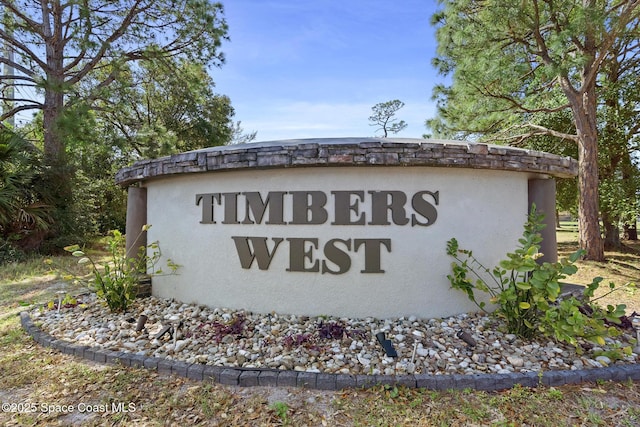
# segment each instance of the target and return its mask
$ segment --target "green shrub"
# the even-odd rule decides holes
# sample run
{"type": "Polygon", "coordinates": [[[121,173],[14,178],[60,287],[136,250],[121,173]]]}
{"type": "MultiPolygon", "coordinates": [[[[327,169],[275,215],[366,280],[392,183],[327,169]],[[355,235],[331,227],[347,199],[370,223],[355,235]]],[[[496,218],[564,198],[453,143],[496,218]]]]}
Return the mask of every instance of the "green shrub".
{"type": "Polygon", "coordinates": [[[12,241],[6,239],[0,238],[0,265],[4,265],[12,263],[23,262],[26,258],[26,254],[19,248],[14,245],[12,241]]]}
{"type": "MultiPolygon", "coordinates": [[[[110,233],[106,248],[109,254],[108,261],[101,263],[96,262],[93,258],[80,249],[78,245],[65,246],[66,251],[79,258],[78,264],[89,264],[93,277],[89,286],[100,298],[104,299],[112,312],[125,312],[129,305],[136,297],[138,284],[141,278],[146,275],[158,275],[163,274],[161,269],[156,270],[155,268],[161,257],[160,248],[158,242],[151,243],[145,247],[141,247],[137,256],[130,256],[125,250],[126,239],[124,235],[115,229],[110,233]]],[[[166,264],[170,269],[174,274],[179,266],[168,259],[166,264]]],[[[145,224],[141,232],[147,231],[150,226],[145,224]]]]}
{"type": "MultiPolygon", "coordinates": [[[[490,271],[478,260],[471,251],[459,248],[457,240],[453,238],[447,242],[447,254],[456,259],[452,264],[452,273],[448,278],[453,288],[463,291],[480,309],[485,310],[486,303],[475,298],[477,291],[488,294],[490,303],[497,305],[494,314],[503,320],[509,333],[515,334],[523,338],[531,338],[541,333],[545,335],[577,346],[577,338],[581,337],[600,344],[604,344],[604,338],[618,334],[617,328],[607,326],[607,322],[619,324],[625,309],[624,305],[601,307],[595,303],[593,297],[603,278],[596,278],[585,289],[583,296],[579,299],[573,296],[560,300],[561,280],[577,272],[577,267],[573,264],[582,256],[583,251],[577,251],[568,258],[554,263],[536,261],[543,255],[539,251],[542,238],[539,232],[545,226],[542,222],[543,215],[536,213],[534,205],[524,227],[524,232],[517,249],[490,271]]],[[[612,290],[616,286],[611,284],[612,290]]]]}

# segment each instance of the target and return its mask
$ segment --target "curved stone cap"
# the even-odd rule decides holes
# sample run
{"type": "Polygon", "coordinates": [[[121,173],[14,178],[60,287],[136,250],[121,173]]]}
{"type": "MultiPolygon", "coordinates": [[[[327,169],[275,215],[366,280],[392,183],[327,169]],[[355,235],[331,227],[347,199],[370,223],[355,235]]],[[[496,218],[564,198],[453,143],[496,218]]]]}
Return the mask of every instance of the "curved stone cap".
{"type": "Polygon", "coordinates": [[[155,159],[139,161],[117,172],[115,182],[123,187],[138,182],[170,175],[255,168],[259,169],[276,168],[334,166],[417,166],[470,168],[540,173],[564,178],[577,176],[577,161],[569,157],[564,157],[544,152],[504,146],[444,140],[405,139],[391,138],[323,138],[319,139],[298,139],[262,142],[214,147],[155,159]]]}

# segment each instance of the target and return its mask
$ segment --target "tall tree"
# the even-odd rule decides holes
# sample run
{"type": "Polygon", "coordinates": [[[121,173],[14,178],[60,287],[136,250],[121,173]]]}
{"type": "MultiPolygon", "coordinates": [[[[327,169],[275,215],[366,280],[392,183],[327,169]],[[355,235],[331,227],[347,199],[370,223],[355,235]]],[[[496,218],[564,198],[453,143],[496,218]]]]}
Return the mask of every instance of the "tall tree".
{"type": "Polygon", "coordinates": [[[398,99],[380,103],[373,106],[372,109],[373,114],[369,118],[370,126],[376,126],[376,130],[382,130],[383,134],[383,137],[387,137],[389,132],[394,133],[398,133],[407,127],[406,121],[402,120],[398,121],[394,116],[405,104],[398,99]]]}
{"type": "Polygon", "coordinates": [[[119,80],[113,83],[102,99],[96,103],[98,116],[114,130],[112,137],[121,142],[119,149],[131,154],[130,161],[141,157],[150,158],[185,151],[226,144],[233,139],[235,125],[232,120],[234,110],[228,97],[214,93],[214,83],[202,64],[184,61],[165,60],[161,61],[142,61],[139,66],[122,74],[119,80]]]}
{"type": "Polygon", "coordinates": [[[64,208],[70,193],[68,182],[71,175],[66,157],[63,123],[75,104],[81,102],[89,105],[117,80],[127,65],[141,60],[154,61],[169,58],[183,58],[204,64],[222,65],[224,59],[219,50],[222,40],[226,38],[227,26],[222,16],[222,5],[205,0],[83,0],[1,0],[4,11],[0,40],[12,48],[14,58],[0,57],[0,63],[10,65],[15,72],[13,76],[0,75],[0,89],[7,85],[13,85],[15,96],[9,100],[5,94],[1,100],[14,106],[0,116],[0,122],[24,110],[41,110],[43,115],[44,141],[44,163],[49,169],[49,180],[58,183],[51,188],[60,208],[64,208]]]}
{"type": "MultiPolygon", "coordinates": [[[[438,131],[448,128],[480,133],[495,132],[502,128],[510,139],[521,141],[536,135],[548,135],[575,142],[578,148],[579,175],[578,179],[579,197],[578,221],[580,246],[586,250],[586,259],[604,260],[604,249],[599,226],[598,175],[598,132],[597,113],[599,96],[598,77],[604,65],[611,57],[617,41],[637,31],[640,0],[561,0],[552,2],[541,0],[502,0],[498,1],[462,0],[442,0],[443,9],[434,16],[438,40],[438,57],[434,62],[441,72],[453,75],[452,87],[437,87],[441,119],[429,123],[438,131]],[[571,133],[540,125],[537,116],[564,110],[571,111],[575,132],[571,133]]],[[[640,54],[637,47],[633,55],[640,54]]]]}
{"type": "Polygon", "coordinates": [[[626,224],[627,231],[635,229],[636,219],[640,212],[640,172],[634,162],[640,152],[638,141],[640,130],[640,89],[637,84],[637,79],[640,72],[640,55],[633,55],[634,50],[638,50],[640,31],[636,31],[616,41],[610,57],[603,65],[598,85],[603,95],[602,104],[599,109],[600,153],[600,178],[601,216],[605,232],[605,249],[617,249],[621,247],[619,223],[626,224]]]}

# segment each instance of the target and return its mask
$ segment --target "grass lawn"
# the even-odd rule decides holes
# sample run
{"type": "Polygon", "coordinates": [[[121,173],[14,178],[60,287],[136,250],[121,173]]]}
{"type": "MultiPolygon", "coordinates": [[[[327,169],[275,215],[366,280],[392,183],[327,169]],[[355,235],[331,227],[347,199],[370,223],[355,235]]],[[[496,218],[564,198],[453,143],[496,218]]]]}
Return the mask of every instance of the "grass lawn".
{"type": "MultiPolygon", "coordinates": [[[[632,282],[640,286],[640,241],[633,242],[629,241],[624,241],[625,250],[621,252],[605,252],[607,260],[603,263],[584,261],[578,261],[579,270],[576,274],[569,277],[568,281],[578,284],[589,284],[595,276],[604,278],[599,290],[600,296],[608,291],[608,284],[613,281],[617,286],[632,282]]],[[[560,257],[566,257],[577,250],[578,231],[576,222],[561,222],[560,227],[557,232],[558,252],[560,257]]],[[[623,303],[627,305],[627,315],[635,311],[640,313],[640,290],[636,291],[621,291],[600,299],[601,304],[616,304],[623,303]]]]}
{"type": "MultiPolygon", "coordinates": [[[[456,391],[438,392],[428,390],[382,387],[372,389],[331,392],[290,388],[242,388],[203,383],[159,374],[151,371],[90,363],[37,346],[22,330],[16,315],[28,304],[42,304],[54,298],[57,290],[76,292],[50,274],[42,259],[35,259],[25,264],[0,267],[0,399],[3,404],[0,425],[97,425],[135,425],[296,426],[512,426],[640,426],[640,384],[602,382],[560,387],[516,388],[499,392],[456,391]]],[[[604,263],[580,262],[580,272],[571,278],[572,283],[588,283],[596,275],[619,284],[640,279],[640,244],[636,243],[624,252],[607,253],[608,261],[604,263]]],[[[575,230],[563,225],[558,233],[560,255],[566,255],[576,249],[575,230]]],[[[609,297],[605,302],[627,303],[629,310],[640,311],[640,300],[636,293],[623,291],[609,297]]],[[[76,268],[74,258],[64,257],[68,268],[76,268]]]]}

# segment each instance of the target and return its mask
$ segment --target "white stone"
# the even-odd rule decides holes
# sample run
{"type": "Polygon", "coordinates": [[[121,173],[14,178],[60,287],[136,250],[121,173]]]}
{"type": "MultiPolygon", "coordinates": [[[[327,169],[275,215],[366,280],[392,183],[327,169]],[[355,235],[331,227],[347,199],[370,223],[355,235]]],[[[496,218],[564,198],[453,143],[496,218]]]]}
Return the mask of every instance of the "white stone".
{"type": "Polygon", "coordinates": [[[361,355],[359,355],[358,354],[357,359],[363,366],[368,367],[370,366],[371,362],[371,360],[366,358],[361,355]]]}
{"type": "Polygon", "coordinates": [[[184,340],[177,340],[175,344],[174,350],[176,353],[182,351],[190,342],[189,338],[184,340]]]}
{"type": "Polygon", "coordinates": [[[508,356],[507,359],[508,363],[514,367],[520,367],[524,366],[525,361],[524,360],[522,357],[516,356],[508,356]]]}
{"type": "Polygon", "coordinates": [[[429,355],[429,350],[421,347],[418,347],[416,350],[416,355],[420,357],[428,357],[429,355]]]}
{"type": "MultiPolygon", "coordinates": [[[[113,314],[97,302],[84,311],[70,309],[60,313],[42,311],[39,321],[40,327],[55,338],[68,337],[81,345],[184,361],[191,363],[206,363],[219,366],[261,366],[279,369],[292,369],[296,366],[309,370],[332,373],[369,374],[393,371],[394,375],[446,373],[474,374],[485,372],[523,372],[600,367],[613,363],[607,358],[591,359],[578,357],[572,345],[550,342],[542,346],[536,342],[524,344],[520,339],[511,342],[492,325],[486,328],[479,343],[467,357],[470,349],[459,347],[460,341],[439,325],[444,322],[454,330],[478,330],[478,326],[485,324],[487,317],[480,315],[459,316],[435,320],[416,320],[417,325],[409,325],[407,320],[393,319],[356,319],[324,317],[323,322],[340,321],[350,326],[350,330],[364,331],[363,338],[353,336],[330,340],[317,340],[313,346],[295,345],[287,349],[283,345],[284,336],[303,334],[317,334],[318,319],[313,317],[247,314],[247,328],[240,336],[228,335],[220,345],[214,339],[212,322],[223,322],[222,316],[226,314],[232,318],[238,314],[230,310],[214,309],[195,318],[190,316],[198,307],[170,303],[154,297],[140,302],[148,316],[147,332],[136,333],[132,328],[111,330],[108,324],[119,325],[133,313],[143,312],[134,306],[129,314],[113,314]],[[184,312],[183,323],[184,338],[170,339],[168,334],[161,340],[153,338],[170,316],[177,316],[180,309],[184,312]],[[376,333],[386,327],[399,354],[398,358],[386,357],[375,337],[376,333]],[[415,330],[430,338],[423,343],[419,341],[415,330]],[[501,341],[500,348],[493,349],[491,342],[501,341]],[[406,336],[403,342],[396,341],[396,335],[406,336]]],[[[634,337],[624,334],[613,343],[618,346],[628,346],[634,337]]],[[[635,355],[617,363],[636,363],[635,355]]],[[[609,351],[609,347],[605,343],[599,351],[609,351]]]]}

